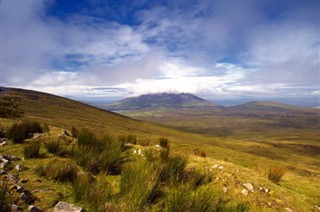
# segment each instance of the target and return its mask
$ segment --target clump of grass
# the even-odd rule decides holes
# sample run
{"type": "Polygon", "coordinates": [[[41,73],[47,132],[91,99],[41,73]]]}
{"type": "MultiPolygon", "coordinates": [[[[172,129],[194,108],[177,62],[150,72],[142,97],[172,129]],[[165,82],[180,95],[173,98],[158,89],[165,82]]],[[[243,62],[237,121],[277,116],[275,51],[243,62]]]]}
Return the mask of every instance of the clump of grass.
{"type": "Polygon", "coordinates": [[[189,171],[184,173],[184,180],[182,180],[190,186],[190,187],[194,189],[202,185],[208,184],[208,183],[212,182],[213,179],[211,175],[207,172],[201,171],[197,169],[192,169],[189,171]]]}
{"type": "Polygon", "coordinates": [[[6,212],[10,212],[11,210],[9,205],[10,203],[10,194],[9,196],[7,185],[6,185],[2,182],[0,182],[0,211],[6,212]]]}
{"type": "Polygon", "coordinates": [[[50,130],[49,127],[47,123],[44,123],[42,126],[42,128],[43,132],[47,132],[47,134],[50,130]]]}
{"type": "Polygon", "coordinates": [[[60,147],[60,142],[57,138],[56,140],[52,140],[46,143],[45,142],[45,147],[49,153],[51,153],[57,155],[58,151],[59,153],[60,147]]]}
{"type": "Polygon", "coordinates": [[[152,150],[151,149],[147,149],[143,152],[145,152],[145,157],[147,161],[152,162],[156,159],[155,158],[152,150]]]}
{"type": "Polygon", "coordinates": [[[15,143],[21,143],[27,138],[31,137],[33,133],[42,133],[43,131],[40,124],[37,122],[25,122],[21,123],[16,123],[11,126],[8,131],[8,138],[12,140],[14,144],[15,143]]]}
{"type": "Polygon", "coordinates": [[[157,189],[159,185],[159,169],[153,165],[146,161],[138,162],[128,164],[124,169],[121,176],[120,187],[120,191],[124,201],[128,209],[132,211],[143,211],[147,209],[149,203],[155,199],[159,194],[157,189]]]}
{"type": "Polygon", "coordinates": [[[137,136],[132,134],[129,134],[127,137],[127,143],[128,143],[136,145],[137,143],[137,136]]]}
{"type": "Polygon", "coordinates": [[[196,156],[203,157],[205,158],[206,156],[206,152],[205,151],[198,148],[196,148],[195,150],[194,148],[194,153],[196,156]]]}
{"type": "Polygon", "coordinates": [[[222,207],[222,200],[220,197],[221,195],[218,190],[210,186],[202,187],[195,191],[195,192],[187,186],[181,186],[170,190],[166,197],[166,210],[171,212],[180,211],[221,211],[222,207]]]}
{"type": "Polygon", "coordinates": [[[122,143],[117,139],[110,136],[105,136],[101,139],[97,139],[94,134],[86,130],[79,133],[78,138],[78,148],[75,152],[75,157],[79,165],[83,166],[85,168],[93,174],[97,174],[101,172],[108,174],[119,174],[121,170],[121,162],[122,164],[121,152],[123,151],[123,147],[122,143]]]}
{"type": "Polygon", "coordinates": [[[159,137],[159,143],[161,147],[165,148],[169,148],[169,140],[166,138],[161,137],[160,139],[159,137]]]}
{"type": "Polygon", "coordinates": [[[43,166],[41,165],[36,168],[35,171],[39,176],[43,176],[49,179],[61,182],[73,182],[76,180],[77,176],[77,167],[75,163],[71,161],[51,160],[48,164],[43,166]]]}
{"type": "Polygon", "coordinates": [[[92,209],[94,211],[106,211],[106,203],[110,198],[113,191],[111,185],[106,180],[102,179],[98,181],[88,175],[84,174],[80,175],[79,175],[72,185],[73,191],[73,195],[76,202],[84,202],[88,204],[92,209]]]}
{"type": "Polygon", "coordinates": [[[235,205],[235,206],[228,208],[229,211],[234,212],[249,212],[250,210],[250,208],[247,203],[243,202],[240,202],[235,205]]]}
{"type": "Polygon", "coordinates": [[[141,140],[139,141],[139,145],[144,146],[150,146],[150,140],[146,139],[145,140],[141,140]]]}
{"type": "Polygon", "coordinates": [[[78,136],[78,132],[79,133],[78,129],[73,126],[72,125],[71,132],[72,136],[75,138],[79,137],[78,136]]]}
{"type": "Polygon", "coordinates": [[[281,181],[282,178],[285,173],[285,170],[284,169],[280,167],[278,167],[270,169],[268,175],[268,179],[274,183],[277,184],[281,181]]]}
{"type": "Polygon", "coordinates": [[[187,165],[187,158],[183,156],[175,156],[173,157],[168,159],[168,160],[166,163],[163,167],[160,174],[160,178],[162,182],[167,182],[175,184],[175,183],[180,182],[182,181],[184,173],[185,168],[187,165]]]}
{"type": "Polygon", "coordinates": [[[168,148],[164,149],[163,148],[160,152],[160,158],[162,162],[165,162],[169,159],[170,149],[168,148]]]}
{"type": "Polygon", "coordinates": [[[39,158],[40,154],[39,155],[41,145],[40,142],[32,142],[34,143],[27,144],[27,145],[23,147],[23,153],[25,158],[39,158]]]}
{"type": "Polygon", "coordinates": [[[4,128],[1,126],[0,127],[0,138],[2,138],[6,137],[6,133],[4,128]]]}

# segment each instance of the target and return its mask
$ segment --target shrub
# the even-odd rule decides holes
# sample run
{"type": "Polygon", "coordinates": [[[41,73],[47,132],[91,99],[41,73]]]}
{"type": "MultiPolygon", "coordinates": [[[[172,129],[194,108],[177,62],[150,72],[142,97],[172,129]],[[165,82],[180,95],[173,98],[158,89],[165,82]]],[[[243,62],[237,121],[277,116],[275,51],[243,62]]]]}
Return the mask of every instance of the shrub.
{"type": "Polygon", "coordinates": [[[43,166],[38,166],[35,171],[39,176],[43,176],[49,179],[61,182],[73,182],[76,180],[77,176],[77,168],[74,162],[70,161],[52,160],[47,165],[43,166]]]}
{"type": "Polygon", "coordinates": [[[81,175],[79,175],[77,179],[74,182],[72,186],[73,188],[73,195],[75,199],[76,202],[80,202],[79,201],[87,203],[93,210],[94,211],[106,211],[106,202],[110,199],[112,192],[112,188],[110,184],[106,181],[104,180],[97,181],[85,174],[81,175]]]}
{"type": "Polygon", "coordinates": [[[202,157],[206,157],[206,154],[204,150],[199,150],[201,149],[198,148],[194,149],[194,154],[197,156],[202,157]]]}
{"type": "Polygon", "coordinates": [[[5,212],[10,212],[11,210],[9,205],[10,201],[10,197],[9,195],[7,186],[2,182],[0,182],[0,211],[5,212]]]}
{"type": "Polygon", "coordinates": [[[40,124],[37,122],[25,122],[21,123],[16,123],[11,126],[8,131],[8,136],[13,142],[14,143],[21,143],[25,140],[24,139],[31,137],[33,133],[42,133],[43,131],[40,124]]]}
{"type": "Polygon", "coordinates": [[[160,174],[160,178],[162,182],[167,182],[175,184],[175,183],[180,182],[181,182],[183,178],[184,170],[187,164],[187,158],[182,156],[174,156],[173,158],[169,158],[169,159],[162,169],[160,174]]]}
{"type": "Polygon", "coordinates": [[[286,171],[282,168],[278,167],[274,168],[273,168],[269,170],[268,177],[269,180],[276,184],[278,184],[281,180],[285,172],[286,171]]]}
{"type": "Polygon", "coordinates": [[[39,156],[40,146],[41,146],[40,142],[32,142],[34,143],[27,144],[27,145],[23,147],[23,153],[26,159],[27,158],[38,158],[39,156]]]}
{"type": "Polygon", "coordinates": [[[159,140],[159,143],[161,147],[165,148],[169,148],[169,140],[166,138],[161,137],[159,140]]]}
{"type": "Polygon", "coordinates": [[[158,195],[157,189],[159,185],[159,169],[146,161],[141,161],[143,162],[138,162],[127,164],[122,173],[120,183],[120,191],[127,206],[131,211],[144,211],[149,203],[155,199],[158,195]]]}

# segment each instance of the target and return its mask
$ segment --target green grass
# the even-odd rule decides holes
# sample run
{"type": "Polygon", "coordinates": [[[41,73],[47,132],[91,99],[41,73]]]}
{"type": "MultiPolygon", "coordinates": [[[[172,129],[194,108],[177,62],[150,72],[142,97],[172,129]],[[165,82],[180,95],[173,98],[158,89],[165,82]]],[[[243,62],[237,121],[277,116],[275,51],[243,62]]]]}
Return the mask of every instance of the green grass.
{"type": "Polygon", "coordinates": [[[284,169],[280,167],[278,167],[270,169],[268,175],[268,179],[274,183],[278,184],[281,180],[283,177],[285,173],[285,170],[284,169]]]}
{"type": "Polygon", "coordinates": [[[7,187],[8,186],[1,182],[0,183],[0,211],[5,212],[10,212],[11,210],[9,204],[11,204],[11,200],[9,195],[9,191],[7,187]]]}
{"type": "Polygon", "coordinates": [[[39,158],[40,154],[40,150],[41,144],[40,142],[35,142],[28,144],[23,147],[23,153],[25,158],[39,158]]]}

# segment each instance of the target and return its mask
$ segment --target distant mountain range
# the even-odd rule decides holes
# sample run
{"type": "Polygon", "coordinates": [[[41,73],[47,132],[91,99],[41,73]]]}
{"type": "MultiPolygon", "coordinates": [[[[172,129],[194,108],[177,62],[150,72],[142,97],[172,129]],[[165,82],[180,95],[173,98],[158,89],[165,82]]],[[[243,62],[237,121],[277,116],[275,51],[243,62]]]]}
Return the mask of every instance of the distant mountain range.
{"type": "Polygon", "coordinates": [[[174,94],[172,93],[162,93],[158,94],[148,94],[124,99],[111,104],[104,105],[103,108],[109,110],[115,111],[120,110],[138,110],[144,109],[167,108],[187,108],[216,106],[216,105],[206,100],[191,94],[187,93],[174,94]]]}
{"type": "Polygon", "coordinates": [[[203,108],[214,109],[227,109],[231,110],[235,109],[248,110],[266,110],[270,111],[289,110],[299,110],[307,108],[277,102],[267,101],[253,101],[238,105],[230,107],[226,107],[215,104],[207,100],[201,98],[192,94],[186,93],[175,94],[171,93],[160,93],[156,94],[147,94],[136,97],[132,97],[123,99],[119,101],[110,104],[100,105],[99,107],[107,110],[116,111],[127,111],[142,110],[165,109],[173,109],[192,108],[199,109],[203,108]]]}

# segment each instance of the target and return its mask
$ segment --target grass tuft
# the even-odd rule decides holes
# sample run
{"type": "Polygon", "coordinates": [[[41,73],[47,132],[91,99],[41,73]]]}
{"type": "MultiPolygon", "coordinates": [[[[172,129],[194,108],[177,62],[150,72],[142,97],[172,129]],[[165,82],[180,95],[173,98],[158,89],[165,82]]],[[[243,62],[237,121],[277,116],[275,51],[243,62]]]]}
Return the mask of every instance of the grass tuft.
{"type": "Polygon", "coordinates": [[[43,166],[41,165],[36,168],[35,171],[39,176],[43,176],[49,179],[61,182],[73,182],[76,180],[77,176],[77,167],[75,163],[71,161],[51,160],[47,165],[43,166]]]}
{"type": "Polygon", "coordinates": [[[10,197],[8,191],[7,185],[6,185],[2,182],[0,182],[0,211],[3,212],[10,212],[11,210],[9,205],[10,201],[10,197]]]}
{"type": "Polygon", "coordinates": [[[194,148],[194,153],[196,156],[203,157],[205,158],[206,156],[206,152],[205,151],[198,148],[196,148],[195,150],[194,148]]]}
{"type": "Polygon", "coordinates": [[[277,184],[281,181],[282,178],[285,173],[285,170],[284,169],[280,167],[278,167],[270,169],[268,175],[268,179],[274,183],[277,184]]]}
{"type": "Polygon", "coordinates": [[[180,183],[182,181],[184,174],[185,167],[187,166],[187,158],[183,156],[175,156],[173,157],[168,159],[168,160],[162,169],[160,174],[160,178],[162,182],[166,182],[176,184],[176,183],[180,183]]]}
{"type": "Polygon", "coordinates": [[[22,123],[16,123],[11,126],[8,131],[8,138],[12,140],[14,144],[15,143],[22,143],[26,138],[30,138],[31,137],[33,133],[42,133],[43,131],[40,124],[37,122],[24,122],[22,123]]]}
{"type": "Polygon", "coordinates": [[[32,142],[34,143],[27,144],[27,145],[23,147],[23,153],[25,158],[39,158],[40,154],[39,155],[41,145],[40,142],[32,142]]]}
{"type": "Polygon", "coordinates": [[[169,148],[169,140],[166,138],[161,137],[160,139],[159,137],[159,143],[161,147],[165,148],[169,148]]]}

